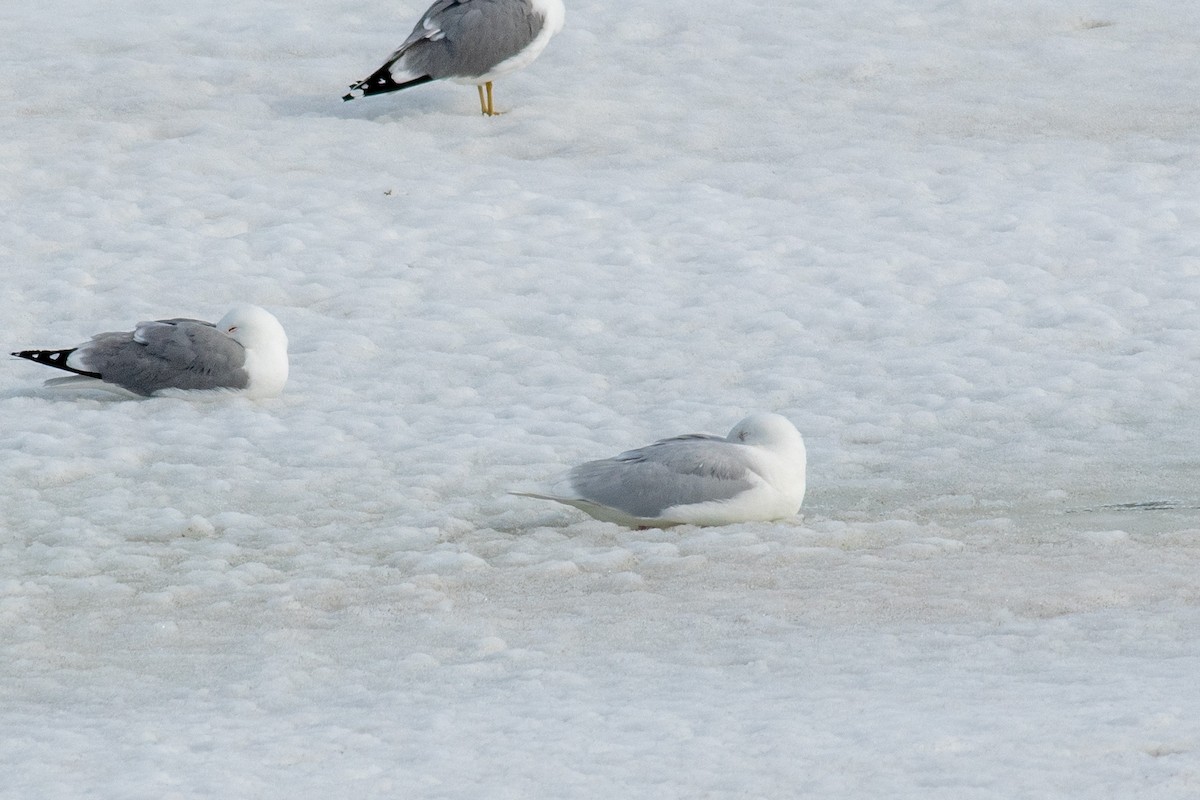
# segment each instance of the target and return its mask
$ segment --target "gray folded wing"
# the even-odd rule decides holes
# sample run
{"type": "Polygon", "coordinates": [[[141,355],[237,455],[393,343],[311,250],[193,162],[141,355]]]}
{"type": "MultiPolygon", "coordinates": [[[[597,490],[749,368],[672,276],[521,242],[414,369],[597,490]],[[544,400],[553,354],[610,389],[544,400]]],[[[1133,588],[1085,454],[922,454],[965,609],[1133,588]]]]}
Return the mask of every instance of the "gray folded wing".
{"type": "Polygon", "coordinates": [[[744,449],[732,445],[722,437],[703,435],[690,435],[660,441],[646,447],[626,452],[613,458],[587,462],[572,469],[568,477],[572,487],[582,499],[612,508],[636,518],[654,518],[670,507],[730,499],[753,487],[750,477],[752,466],[746,458],[744,449]]]}
{"type": "Polygon", "coordinates": [[[245,352],[242,345],[218,330],[210,323],[187,319],[172,319],[139,324],[134,332],[99,334],[79,349],[86,367],[104,380],[138,394],[147,396],[164,389],[180,389],[187,390],[224,388],[241,389],[246,387],[249,377],[245,369],[245,352]]]}
{"type": "Polygon", "coordinates": [[[533,10],[529,0],[440,0],[426,12],[409,37],[393,55],[390,63],[402,59],[402,67],[413,74],[427,75],[434,79],[483,76],[501,62],[517,54],[531,43],[541,30],[545,19],[533,10]]]}

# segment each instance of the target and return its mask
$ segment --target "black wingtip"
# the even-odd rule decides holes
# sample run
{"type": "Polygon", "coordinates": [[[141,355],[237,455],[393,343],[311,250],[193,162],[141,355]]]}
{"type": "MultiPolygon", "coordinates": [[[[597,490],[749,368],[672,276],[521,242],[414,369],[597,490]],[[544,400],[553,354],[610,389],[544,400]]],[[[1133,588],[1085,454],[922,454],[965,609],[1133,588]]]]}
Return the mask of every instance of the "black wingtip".
{"type": "Polygon", "coordinates": [[[432,76],[426,75],[400,83],[395,82],[390,74],[390,64],[382,67],[366,79],[350,86],[351,92],[343,96],[343,102],[361,97],[397,91],[410,87],[427,83],[433,80],[432,76]]]}
{"type": "Polygon", "coordinates": [[[48,350],[32,350],[13,352],[14,356],[69,372],[89,377],[100,378],[100,374],[76,368],[68,365],[67,360],[76,348],[52,351],[48,350]]]}

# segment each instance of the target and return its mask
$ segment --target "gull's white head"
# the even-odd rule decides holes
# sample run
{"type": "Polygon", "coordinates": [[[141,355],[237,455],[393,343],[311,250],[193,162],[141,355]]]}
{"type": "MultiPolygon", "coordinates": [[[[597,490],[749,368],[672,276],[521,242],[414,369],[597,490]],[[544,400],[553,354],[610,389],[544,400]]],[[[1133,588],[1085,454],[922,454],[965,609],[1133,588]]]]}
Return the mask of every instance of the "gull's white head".
{"type": "Polygon", "coordinates": [[[797,513],[802,504],[806,489],[807,456],[802,436],[793,424],[783,416],[772,413],[755,413],[740,421],[730,432],[727,438],[729,442],[760,448],[757,460],[761,469],[760,475],[778,492],[781,515],[791,515],[797,513]]]}
{"type": "Polygon", "coordinates": [[[761,447],[783,454],[797,453],[804,458],[804,445],[802,436],[792,423],[781,415],[763,412],[750,415],[736,424],[727,437],[729,442],[761,447]]]}
{"type": "Polygon", "coordinates": [[[274,315],[257,306],[241,305],[232,309],[218,322],[216,327],[242,345],[246,353],[245,369],[250,378],[245,393],[254,397],[269,397],[281,393],[288,376],[287,336],[282,326],[274,315]]]}

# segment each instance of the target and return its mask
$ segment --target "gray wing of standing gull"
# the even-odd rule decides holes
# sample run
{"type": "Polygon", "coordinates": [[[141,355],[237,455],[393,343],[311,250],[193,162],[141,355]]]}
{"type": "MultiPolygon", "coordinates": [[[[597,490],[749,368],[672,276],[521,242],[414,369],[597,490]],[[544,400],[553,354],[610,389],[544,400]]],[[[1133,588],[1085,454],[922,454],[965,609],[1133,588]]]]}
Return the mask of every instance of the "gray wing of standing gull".
{"type": "Polygon", "coordinates": [[[580,464],[569,472],[569,482],[581,499],[612,508],[637,518],[654,518],[669,507],[730,499],[753,487],[748,475],[753,469],[742,448],[731,444],[723,437],[698,434],[662,440],[646,447],[625,452],[615,457],[580,464]]]}
{"type": "Polygon", "coordinates": [[[535,12],[529,0],[441,0],[432,6],[417,24],[410,36],[394,55],[391,62],[403,56],[406,69],[436,79],[456,77],[467,78],[484,75],[501,62],[517,54],[531,43],[540,31],[544,22],[543,16],[535,12]]]}
{"type": "Polygon", "coordinates": [[[78,349],[88,370],[102,380],[119,386],[137,394],[147,396],[164,389],[198,390],[227,388],[242,389],[248,384],[249,376],[245,369],[245,351],[242,345],[210,323],[187,319],[172,319],[139,324],[134,332],[101,333],[78,349]]]}

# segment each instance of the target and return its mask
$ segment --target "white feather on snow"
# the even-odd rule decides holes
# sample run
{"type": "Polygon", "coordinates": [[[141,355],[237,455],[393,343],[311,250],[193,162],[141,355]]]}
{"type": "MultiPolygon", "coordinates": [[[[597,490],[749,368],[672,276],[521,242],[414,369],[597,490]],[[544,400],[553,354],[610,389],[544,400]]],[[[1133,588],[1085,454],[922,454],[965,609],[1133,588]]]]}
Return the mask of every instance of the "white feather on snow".
{"type": "Polygon", "coordinates": [[[534,66],[514,76],[509,114],[489,121],[467,113],[475,97],[415,89],[371,104],[341,104],[340,91],[371,58],[381,15],[402,23],[422,10],[331,3],[162,8],[133,0],[119,14],[75,0],[9,10],[0,139],[4,331],[14,350],[50,326],[82,342],[92,321],[249,301],[274,310],[292,339],[289,391],[267,402],[114,401],[49,397],[16,361],[0,386],[0,623],[0,762],[12,797],[96,796],[616,797],[1193,797],[1197,783],[1198,552],[1200,153],[1192,96],[1200,75],[1195,4],[894,3],[768,3],[731,17],[727,2],[673,0],[636,9],[584,0],[570,4],[567,27],[534,66]],[[714,429],[758,407],[792,418],[809,444],[809,489],[802,522],[633,532],[505,495],[505,489],[670,430],[714,429]]]}

